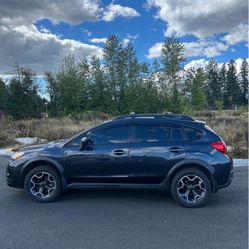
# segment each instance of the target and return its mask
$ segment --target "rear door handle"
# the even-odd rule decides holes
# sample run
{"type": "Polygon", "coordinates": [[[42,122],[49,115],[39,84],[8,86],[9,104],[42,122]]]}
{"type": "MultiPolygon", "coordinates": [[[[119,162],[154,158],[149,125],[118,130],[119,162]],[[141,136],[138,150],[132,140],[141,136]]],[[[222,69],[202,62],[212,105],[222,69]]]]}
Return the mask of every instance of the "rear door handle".
{"type": "Polygon", "coordinates": [[[183,150],[183,148],[176,147],[172,147],[168,150],[171,152],[177,153],[178,152],[182,152],[183,150]]]}
{"type": "Polygon", "coordinates": [[[118,156],[127,155],[128,154],[128,150],[126,149],[116,149],[118,150],[114,150],[113,153],[112,151],[113,155],[118,156]]]}

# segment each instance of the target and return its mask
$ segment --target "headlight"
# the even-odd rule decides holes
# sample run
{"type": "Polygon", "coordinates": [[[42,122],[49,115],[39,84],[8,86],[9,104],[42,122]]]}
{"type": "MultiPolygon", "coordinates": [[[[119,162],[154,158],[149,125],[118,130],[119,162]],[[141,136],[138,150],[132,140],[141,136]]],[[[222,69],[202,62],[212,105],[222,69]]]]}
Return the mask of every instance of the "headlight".
{"type": "Polygon", "coordinates": [[[14,153],[11,157],[13,160],[17,160],[21,158],[24,154],[23,152],[18,152],[14,153]]]}

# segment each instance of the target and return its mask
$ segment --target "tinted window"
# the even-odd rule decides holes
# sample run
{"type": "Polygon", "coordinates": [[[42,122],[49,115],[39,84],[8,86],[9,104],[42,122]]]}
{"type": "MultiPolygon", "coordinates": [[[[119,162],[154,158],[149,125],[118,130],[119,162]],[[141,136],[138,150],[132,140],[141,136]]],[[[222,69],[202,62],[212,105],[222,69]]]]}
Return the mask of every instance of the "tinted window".
{"type": "Polygon", "coordinates": [[[172,128],[171,139],[173,141],[181,141],[185,140],[183,136],[182,129],[180,128],[172,128]]]}
{"type": "Polygon", "coordinates": [[[89,139],[93,140],[93,144],[105,144],[120,143],[124,143],[128,142],[129,131],[129,127],[113,127],[115,128],[111,128],[99,131],[96,131],[96,133],[92,133],[88,135],[89,139]]]}
{"type": "Polygon", "coordinates": [[[72,146],[80,146],[81,140],[83,136],[80,136],[80,137],[76,139],[72,142],[72,146]]]}
{"type": "Polygon", "coordinates": [[[203,135],[203,132],[199,130],[191,128],[187,127],[189,128],[185,128],[185,131],[190,141],[193,141],[201,139],[203,135]]]}
{"type": "Polygon", "coordinates": [[[136,142],[162,142],[169,141],[170,137],[170,129],[169,127],[153,126],[137,126],[136,129],[136,142]]]}

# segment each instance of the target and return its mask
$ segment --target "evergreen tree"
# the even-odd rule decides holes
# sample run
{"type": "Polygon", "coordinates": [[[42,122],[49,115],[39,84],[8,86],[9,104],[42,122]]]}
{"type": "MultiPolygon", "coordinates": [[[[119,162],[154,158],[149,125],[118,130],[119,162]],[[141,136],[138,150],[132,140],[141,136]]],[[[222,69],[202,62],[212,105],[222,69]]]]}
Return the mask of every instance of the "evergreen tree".
{"type": "Polygon", "coordinates": [[[34,71],[29,68],[21,68],[16,66],[13,77],[10,81],[8,88],[8,96],[7,107],[10,114],[15,118],[20,118],[39,117],[41,112],[45,109],[44,101],[39,95],[39,89],[36,83],[35,79],[36,75],[34,71]]]}
{"type": "Polygon", "coordinates": [[[50,99],[48,108],[51,115],[53,116],[57,116],[62,110],[62,109],[60,106],[60,90],[58,82],[56,79],[55,75],[51,72],[45,72],[45,79],[47,83],[46,88],[47,86],[46,92],[48,93],[49,99],[50,99]]]}
{"type": "Polygon", "coordinates": [[[56,75],[56,79],[58,83],[59,88],[60,104],[62,111],[66,114],[79,112],[86,107],[87,103],[86,88],[85,84],[84,79],[80,73],[79,66],[76,61],[73,55],[67,55],[64,59],[57,74],[56,75]]]}
{"type": "Polygon", "coordinates": [[[237,106],[241,104],[241,100],[242,94],[239,84],[237,75],[236,71],[235,62],[234,60],[231,60],[228,64],[227,79],[225,88],[224,99],[224,105],[226,108],[230,108],[234,106],[237,106]]]}
{"type": "Polygon", "coordinates": [[[89,91],[90,97],[89,101],[91,104],[90,109],[101,111],[108,111],[108,103],[109,105],[111,99],[109,94],[108,91],[109,90],[105,80],[105,76],[103,71],[101,67],[101,64],[100,59],[95,56],[94,55],[91,59],[90,64],[90,68],[91,74],[89,82],[91,82],[89,86],[89,91]]]}
{"type": "Polygon", "coordinates": [[[194,75],[191,88],[191,104],[194,110],[200,110],[204,108],[205,104],[206,98],[204,90],[204,84],[206,79],[206,75],[203,69],[202,68],[198,68],[194,73],[194,75]]]}
{"type": "Polygon", "coordinates": [[[207,97],[207,101],[208,105],[210,108],[214,108],[215,106],[215,101],[222,101],[222,84],[219,78],[218,63],[212,58],[209,62],[206,68],[207,79],[205,89],[207,97]]]}
{"type": "Polygon", "coordinates": [[[219,84],[221,87],[221,100],[217,100],[220,101],[221,101],[223,105],[224,101],[225,88],[226,84],[226,76],[227,74],[226,65],[224,62],[219,72],[219,83],[221,84],[219,84]]]}
{"type": "Polygon", "coordinates": [[[6,109],[7,95],[7,91],[6,86],[4,81],[0,78],[0,108],[2,109],[6,109]]]}
{"type": "Polygon", "coordinates": [[[181,78],[179,74],[179,73],[182,68],[184,60],[185,62],[184,51],[184,47],[183,45],[177,38],[173,37],[167,37],[163,44],[161,52],[161,60],[163,67],[163,76],[164,74],[163,89],[171,88],[170,89],[170,100],[171,102],[170,111],[176,112],[174,113],[182,112],[183,108],[183,103],[181,93],[181,88],[180,86],[181,82],[181,78]]]}
{"type": "Polygon", "coordinates": [[[112,97],[112,102],[111,100],[110,105],[114,112],[116,112],[120,113],[122,108],[122,103],[124,95],[125,79],[124,77],[125,75],[124,69],[126,61],[126,55],[124,51],[123,45],[121,41],[117,36],[113,35],[112,35],[108,37],[108,38],[104,48],[104,59],[107,81],[108,83],[110,88],[110,92],[112,97]]]}
{"type": "Polygon", "coordinates": [[[241,101],[243,105],[247,105],[248,103],[248,63],[246,59],[244,59],[241,66],[240,76],[241,78],[241,83],[240,83],[242,90],[242,101],[241,101]]]}

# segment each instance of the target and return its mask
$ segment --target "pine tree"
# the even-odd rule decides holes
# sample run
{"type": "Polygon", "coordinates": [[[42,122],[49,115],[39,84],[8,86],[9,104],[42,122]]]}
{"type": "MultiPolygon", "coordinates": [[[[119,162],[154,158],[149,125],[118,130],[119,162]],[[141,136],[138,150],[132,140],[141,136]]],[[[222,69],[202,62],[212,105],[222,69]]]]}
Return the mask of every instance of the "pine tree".
{"type": "Polygon", "coordinates": [[[227,78],[224,96],[224,105],[226,108],[230,108],[234,106],[237,106],[241,104],[241,100],[242,94],[239,84],[237,75],[236,71],[235,62],[234,60],[231,60],[228,64],[227,78]]]}
{"type": "Polygon", "coordinates": [[[123,96],[124,94],[123,92],[125,83],[124,74],[124,66],[126,61],[125,54],[121,40],[116,36],[112,35],[108,37],[108,38],[103,51],[104,51],[104,63],[106,72],[107,82],[109,83],[110,91],[112,97],[112,101],[109,103],[111,107],[112,111],[120,113],[121,112],[123,96]]]}
{"type": "Polygon", "coordinates": [[[48,108],[50,113],[52,116],[56,116],[59,115],[62,110],[62,108],[60,105],[60,90],[58,82],[56,79],[55,75],[51,72],[45,72],[45,79],[47,83],[46,86],[46,91],[50,99],[48,108]]]}
{"type": "Polygon", "coordinates": [[[7,91],[6,86],[4,81],[0,78],[0,108],[2,109],[6,109],[7,95],[7,91]]]}
{"type": "Polygon", "coordinates": [[[170,88],[170,97],[171,105],[169,109],[171,111],[178,113],[183,111],[183,103],[182,99],[180,86],[181,82],[181,78],[179,74],[180,71],[183,67],[183,62],[185,61],[184,52],[184,46],[177,38],[173,37],[167,37],[163,44],[161,52],[161,60],[163,67],[163,71],[164,79],[162,88],[165,89],[170,88]]]}
{"type": "Polygon", "coordinates": [[[242,101],[241,101],[243,105],[247,105],[248,103],[248,63],[246,59],[244,59],[241,66],[240,76],[241,78],[240,84],[242,89],[242,101]]]}
{"type": "Polygon", "coordinates": [[[218,65],[216,61],[212,58],[206,67],[207,80],[206,82],[205,89],[207,97],[207,102],[209,107],[211,108],[215,108],[215,101],[222,101],[222,86],[219,78],[218,69],[218,65]]]}
{"type": "Polygon", "coordinates": [[[206,79],[206,75],[203,69],[201,68],[199,68],[195,71],[194,75],[191,88],[191,104],[194,110],[200,110],[204,108],[205,104],[206,98],[204,90],[204,84],[206,79]]]}
{"type": "Polygon", "coordinates": [[[58,84],[59,90],[60,105],[62,109],[62,112],[66,114],[79,112],[85,108],[87,104],[87,96],[85,83],[84,78],[80,73],[79,65],[76,61],[73,55],[67,55],[63,60],[59,70],[56,75],[56,80],[58,84]]]}
{"type": "Polygon", "coordinates": [[[219,72],[219,83],[221,84],[219,84],[221,87],[221,96],[222,96],[220,101],[221,101],[223,105],[224,101],[225,89],[227,82],[226,84],[227,80],[226,78],[227,74],[226,65],[224,62],[219,72]]]}
{"type": "Polygon", "coordinates": [[[102,71],[100,59],[95,56],[94,55],[91,59],[90,64],[90,80],[88,80],[92,83],[89,85],[89,89],[88,91],[90,95],[90,100],[89,98],[90,105],[90,109],[101,111],[103,111],[103,112],[108,110],[108,103],[109,103],[111,99],[109,94],[108,93],[108,86],[107,86],[103,70],[102,71]]]}
{"type": "Polygon", "coordinates": [[[44,101],[39,95],[39,89],[38,85],[35,80],[36,75],[34,71],[29,68],[21,68],[17,65],[14,69],[14,74],[8,86],[8,97],[7,104],[8,112],[15,118],[20,118],[39,117],[41,112],[45,109],[44,101]]]}

